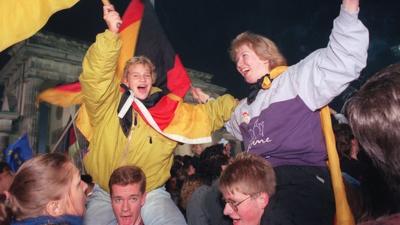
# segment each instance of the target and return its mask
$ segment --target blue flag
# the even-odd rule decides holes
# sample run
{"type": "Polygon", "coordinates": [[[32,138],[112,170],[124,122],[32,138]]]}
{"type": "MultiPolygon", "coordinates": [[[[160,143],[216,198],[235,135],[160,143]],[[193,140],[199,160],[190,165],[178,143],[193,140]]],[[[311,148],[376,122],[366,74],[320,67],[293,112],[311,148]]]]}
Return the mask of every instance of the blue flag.
{"type": "Polygon", "coordinates": [[[12,171],[16,172],[23,162],[27,161],[33,157],[33,152],[29,144],[29,142],[27,134],[25,134],[14,143],[10,145],[3,151],[4,161],[9,164],[12,171]]]}

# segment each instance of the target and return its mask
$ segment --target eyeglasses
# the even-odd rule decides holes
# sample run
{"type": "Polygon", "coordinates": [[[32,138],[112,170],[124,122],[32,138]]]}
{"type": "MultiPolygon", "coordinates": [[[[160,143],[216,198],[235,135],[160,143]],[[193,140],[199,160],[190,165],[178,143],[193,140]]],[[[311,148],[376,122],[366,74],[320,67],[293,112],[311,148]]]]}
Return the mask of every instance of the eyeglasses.
{"type": "Polygon", "coordinates": [[[247,200],[253,197],[254,197],[260,193],[254,193],[256,194],[252,194],[247,197],[244,199],[238,202],[231,201],[229,200],[225,200],[226,203],[229,204],[232,209],[236,212],[238,212],[238,208],[240,204],[241,204],[247,200]]]}

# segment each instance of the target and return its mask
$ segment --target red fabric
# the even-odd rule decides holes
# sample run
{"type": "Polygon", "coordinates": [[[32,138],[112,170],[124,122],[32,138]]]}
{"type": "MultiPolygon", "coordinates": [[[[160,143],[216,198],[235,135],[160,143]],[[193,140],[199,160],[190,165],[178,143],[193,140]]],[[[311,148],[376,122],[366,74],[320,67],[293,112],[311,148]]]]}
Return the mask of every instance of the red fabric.
{"type": "Polygon", "coordinates": [[[70,117],[69,122],[68,120],[67,126],[69,125],[70,126],[63,129],[67,129],[67,131],[62,138],[62,140],[57,148],[57,151],[65,153],[68,153],[71,147],[72,146],[76,143],[77,139],[74,127],[74,124],[71,124],[72,117],[70,117]]]}
{"type": "Polygon", "coordinates": [[[176,95],[182,98],[185,96],[191,85],[191,82],[186,70],[185,69],[182,64],[178,55],[175,55],[175,60],[174,67],[170,69],[167,73],[167,86],[170,91],[176,95]]]}
{"type": "Polygon", "coordinates": [[[73,82],[75,83],[71,83],[60,85],[55,87],[54,89],[62,92],[79,92],[81,91],[81,87],[79,82],[73,82]]]}
{"type": "Polygon", "coordinates": [[[122,32],[125,28],[134,23],[142,19],[144,10],[144,6],[141,0],[132,0],[125,12],[122,18],[122,23],[119,29],[119,32],[122,32]]]}
{"type": "MultiPolygon", "coordinates": [[[[175,115],[175,111],[179,103],[178,101],[173,100],[167,96],[163,96],[154,106],[148,109],[154,120],[160,128],[162,130],[163,130],[167,127],[174,117],[175,115]]],[[[146,122],[147,124],[148,122],[140,111],[135,103],[133,103],[133,107],[146,122]]]]}
{"type": "Polygon", "coordinates": [[[69,146],[73,145],[76,141],[76,137],[75,132],[73,125],[71,125],[68,132],[68,142],[69,146]]]}

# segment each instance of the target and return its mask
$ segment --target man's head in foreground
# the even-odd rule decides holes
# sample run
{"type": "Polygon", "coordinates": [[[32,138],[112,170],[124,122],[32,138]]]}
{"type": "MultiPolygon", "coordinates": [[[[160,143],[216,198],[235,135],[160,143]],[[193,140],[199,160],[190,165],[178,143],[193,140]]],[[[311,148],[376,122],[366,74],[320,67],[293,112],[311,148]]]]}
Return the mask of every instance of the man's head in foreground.
{"type": "Polygon", "coordinates": [[[392,189],[398,191],[400,186],[400,151],[399,153],[400,142],[400,62],[389,66],[380,71],[370,78],[350,100],[346,107],[346,111],[348,115],[349,122],[355,136],[365,150],[374,162],[381,170],[385,172],[387,178],[392,189]]]}
{"type": "Polygon", "coordinates": [[[110,178],[109,185],[112,207],[116,218],[119,225],[133,225],[142,224],[140,213],[141,209],[145,202],[146,194],[145,190],[146,188],[146,179],[145,175],[142,170],[138,167],[134,166],[124,166],[115,170],[112,174],[110,178]]]}
{"type": "Polygon", "coordinates": [[[276,183],[274,171],[271,165],[263,158],[247,153],[240,153],[233,161],[222,173],[219,184],[222,193],[226,203],[224,210],[224,214],[230,217],[233,221],[233,225],[259,225],[266,206],[268,205],[269,199],[275,192],[275,187],[276,183]]]}

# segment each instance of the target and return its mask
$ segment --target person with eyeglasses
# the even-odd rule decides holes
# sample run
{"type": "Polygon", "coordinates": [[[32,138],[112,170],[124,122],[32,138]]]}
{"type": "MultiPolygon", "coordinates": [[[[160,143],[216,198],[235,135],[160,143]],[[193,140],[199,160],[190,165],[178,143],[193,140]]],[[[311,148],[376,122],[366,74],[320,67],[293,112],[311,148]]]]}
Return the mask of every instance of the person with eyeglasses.
{"type": "Polygon", "coordinates": [[[275,192],[276,180],[273,168],[269,162],[258,156],[248,153],[240,153],[224,171],[222,172],[219,183],[219,187],[225,201],[224,214],[230,217],[234,225],[260,225],[261,220],[264,210],[267,206],[270,198],[275,192]]]}

